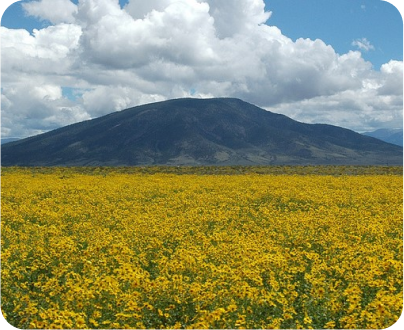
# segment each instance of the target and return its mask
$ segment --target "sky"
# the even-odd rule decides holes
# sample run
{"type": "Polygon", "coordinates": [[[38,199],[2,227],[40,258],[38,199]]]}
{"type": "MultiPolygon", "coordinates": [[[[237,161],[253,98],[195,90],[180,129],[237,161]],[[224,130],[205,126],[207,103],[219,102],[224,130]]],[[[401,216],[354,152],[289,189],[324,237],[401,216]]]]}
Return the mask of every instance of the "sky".
{"type": "Polygon", "coordinates": [[[284,114],[296,120],[308,123],[324,123],[341,126],[360,132],[371,131],[381,128],[403,128],[403,23],[399,10],[388,2],[379,0],[159,0],[43,0],[19,1],[7,8],[7,0],[2,0],[3,12],[0,29],[1,51],[1,137],[26,137],[137,105],[174,98],[187,97],[205,98],[212,97],[237,97],[273,112],[284,114]]]}

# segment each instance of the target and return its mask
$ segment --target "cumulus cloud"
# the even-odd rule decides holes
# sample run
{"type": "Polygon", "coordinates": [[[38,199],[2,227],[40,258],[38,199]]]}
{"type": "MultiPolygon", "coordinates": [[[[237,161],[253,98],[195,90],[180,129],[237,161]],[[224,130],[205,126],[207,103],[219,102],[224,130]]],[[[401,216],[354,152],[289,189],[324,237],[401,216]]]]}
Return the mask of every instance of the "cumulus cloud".
{"type": "Polygon", "coordinates": [[[31,15],[52,21],[53,25],[30,33],[24,30],[12,30],[1,26],[2,56],[2,96],[3,136],[24,136],[81,120],[95,117],[132,106],[176,97],[214,97],[223,96],[236,97],[307,122],[324,122],[364,131],[372,127],[394,127],[402,114],[402,88],[403,62],[391,61],[375,71],[370,63],[365,61],[359,50],[340,55],[321,40],[299,39],[294,41],[286,36],[275,26],[271,26],[270,13],[266,11],[263,0],[238,0],[230,2],[219,0],[130,0],[123,9],[117,0],[80,0],[77,6],[67,0],[57,0],[64,16],[45,9],[46,0],[30,2],[25,10],[31,15]],[[74,99],[65,93],[66,89],[81,91],[74,99]]]}
{"type": "Polygon", "coordinates": [[[22,3],[22,7],[28,15],[36,17],[42,20],[47,20],[54,24],[63,23],[70,23],[74,21],[74,14],[77,13],[77,6],[69,0],[40,0],[35,2],[22,3]]]}
{"type": "Polygon", "coordinates": [[[387,63],[382,65],[380,72],[381,72],[380,82],[380,86],[378,89],[379,95],[386,95],[397,96],[402,97],[403,91],[403,63],[399,61],[391,61],[387,63]]]}
{"type": "Polygon", "coordinates": [[[327,123],[350,128],[360,132],[371,131],[383,127],[396,127],[402,123],[403,119],[403,67],[402,62],[395,61],[391,61],[382,66],[381,72],[370,72],[367,77],[362,79],[361,88],[349,89],[335,93],[331,95],[322,95],[308,99],[295,102],[287,102],[271,107],[267,107],[268,110],[280,112],[302,121],[310,123],[327,123]]]}

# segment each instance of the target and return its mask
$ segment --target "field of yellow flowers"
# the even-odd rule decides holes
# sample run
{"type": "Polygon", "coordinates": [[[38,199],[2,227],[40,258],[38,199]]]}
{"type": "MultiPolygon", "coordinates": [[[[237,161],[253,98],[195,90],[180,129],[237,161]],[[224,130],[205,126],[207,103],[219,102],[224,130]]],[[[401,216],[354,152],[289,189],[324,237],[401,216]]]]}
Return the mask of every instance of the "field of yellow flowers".
{"type": "Polygon", "coordinates": [[[276,168],[276,173],[258,168],[250,170],[218,168],[216,174],[187,170],[166,170],[82,169],[43,169],[3,168],[1,180],[1,308],[6,321],[18,328],[326,328],[385,328],[393,324],[401,315],[403,287],[403,185],[402,168],[371,169],[301,168],[294,174],[293,168],[276,168]]]}

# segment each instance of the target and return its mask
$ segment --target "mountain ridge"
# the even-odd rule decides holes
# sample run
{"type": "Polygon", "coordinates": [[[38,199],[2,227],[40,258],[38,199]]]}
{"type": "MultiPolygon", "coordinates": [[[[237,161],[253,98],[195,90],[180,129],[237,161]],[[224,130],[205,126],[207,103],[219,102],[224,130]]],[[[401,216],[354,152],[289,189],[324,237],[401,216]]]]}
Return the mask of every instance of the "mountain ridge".
{"type": "Polygon", "coordinates": [[[389,129],[381,128],[383,129],[378,129],[374,131],[362,133],[365,135],[373,137],[383,141],[403,147],[403,129],[389,129]]]}
{"type": "Polygon", "coordinates": [[[103,166],[164,165],[234,165],[309,164],[402,164],[402,148],[360,134],[340,127],[322,124],[306,124],[298,122],[284,115],[270,112],[238,99],[229,98],[196,99],[190,98],[182,98],[142,105],[116,112],[97,118],[66,126],[43,134],[2,145],[2,166],[103,166]]]}

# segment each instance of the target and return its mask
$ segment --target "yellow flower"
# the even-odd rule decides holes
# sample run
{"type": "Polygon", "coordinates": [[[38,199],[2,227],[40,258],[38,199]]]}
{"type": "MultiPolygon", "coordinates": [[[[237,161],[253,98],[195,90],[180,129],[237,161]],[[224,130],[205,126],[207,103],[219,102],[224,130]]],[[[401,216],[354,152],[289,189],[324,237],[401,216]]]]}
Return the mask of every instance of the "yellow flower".
{"type": "Polygon", "coordinates": [[[86,328],[86,323],[83,317],[78,317],[75,322],[76,323],[76,327],[79,329],[83,329],[86,328]]]}
{"type": "Polygon", "coordinates": [[[324,326],[324,329],[334,329],[336,325],[335,321],[331,321],[327,322],[324,326]]]}
{"type": "Polygon", "coordinates": [[[306,327],[318,326],[313,317],[327,311],[331,321],[326,323],[326,327],[386,328],[400,316],[402,304],[402,209],[402,168],[380,167],[310,167],[272,167],[118,168],[5,168],[1,172],[2,270],[2,310],[18,328],[34,327],[57,328],[93,327],[98,328],[161,328],[167,326],[186,328],[243,327],[253,328],[306,327]],[[310,313],[302,311],[301,306],[310,306],[310,313]],[[263,311],[272,310],[270,317],[263,311]]]}
{"type": "Polygon", "coordinates": [[[99,323],[95,320],[92,318],[89,319],[90,325],[91,323],[94,327],[98,327],[99,325],[99,323]]]}
{"type": "Polygon", "coordinates": [[[228,306],[227,307],[227,311],[229,312],[233,312],[237,311],[238,307],[236,306],[238,305],[232,304],[228,306]]]}
{"type": "Polygon", "coordinates": [[[289,313],[285,313],[284,312],[283,317],[285,320],[293,319],[293,316],[289,313]]]}

